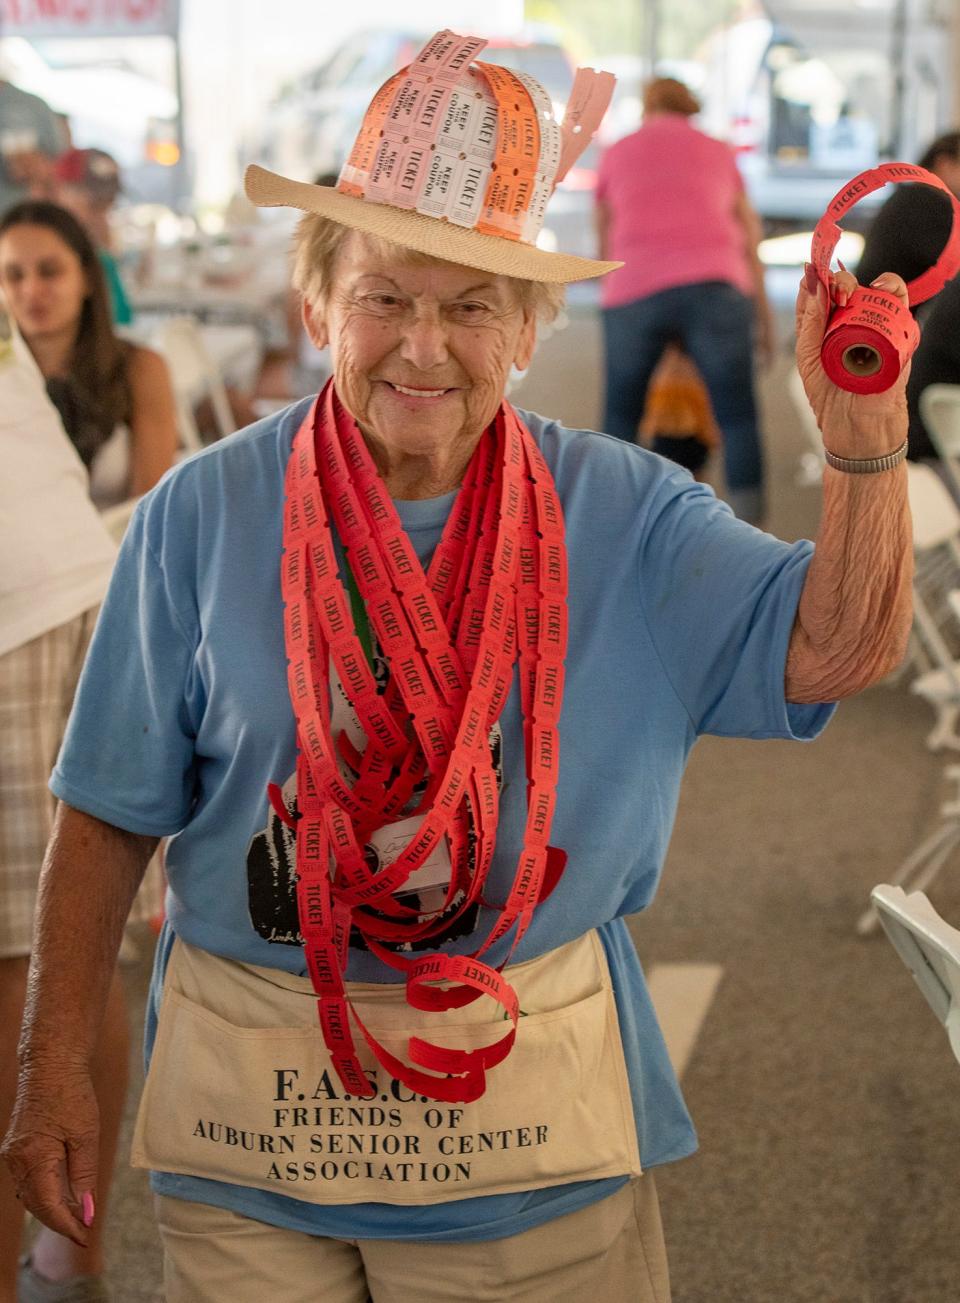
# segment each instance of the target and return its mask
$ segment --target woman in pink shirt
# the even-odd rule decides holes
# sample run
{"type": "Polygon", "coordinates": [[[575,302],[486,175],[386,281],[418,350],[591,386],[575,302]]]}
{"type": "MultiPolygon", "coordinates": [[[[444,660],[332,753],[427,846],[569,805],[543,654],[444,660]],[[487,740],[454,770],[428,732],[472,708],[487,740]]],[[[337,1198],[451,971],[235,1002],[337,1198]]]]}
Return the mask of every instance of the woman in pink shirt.
{"type": "Polygon", "coordinates": [[[597,192],[597,216],[602,258],[622,260],[625,266],[603,278],[601,292],[606,354],[606,406],[603,430],[629,441],[635,440],[651,375],[666,345],[678,342],[692,358],[707,385],[717,422],[723,432],[727,496],[737,514],[756,524],[763,514],[763,465],[753,381],[753,335],[756,328],[761,349],[772,347],[772,319],[764,291],[762,269],[756,250],[760,227],[729,147],[694,128],[689,120],[701,107],[689,90],[673,78],[659,78],[645,87],[643,126],[608,149],[600,164],[597,192]]]}

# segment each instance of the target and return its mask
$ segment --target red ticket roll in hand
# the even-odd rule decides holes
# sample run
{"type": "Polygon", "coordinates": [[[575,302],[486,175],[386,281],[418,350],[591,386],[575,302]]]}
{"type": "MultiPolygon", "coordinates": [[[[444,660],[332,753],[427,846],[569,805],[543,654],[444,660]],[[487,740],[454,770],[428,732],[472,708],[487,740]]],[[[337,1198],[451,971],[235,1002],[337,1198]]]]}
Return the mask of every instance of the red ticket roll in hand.
{"type": "MultiPolygon", "coordinates": [[[[839,387],[854,393],[871,394],[891,388],[914,351],[921,335],[909,308],[898,298],[871,287],[856,287],[845,306],[832,310],[821,346],[821,363],[828,377],[839,387]]],[[[891,163],[860,173],[835,195],[814,231],[810,258],[822,282],[829,289],[831,257],[842,232],[837,220],[866,195],[891,182],[918,182],[934,186],[947,193],[953,206],[953,221],[950,236],[935,265],[907,285],[909,304],[914,307],[939,291],[960,270],[960,203],[940,178],[918,166],[904,163],[891,163]]]]}

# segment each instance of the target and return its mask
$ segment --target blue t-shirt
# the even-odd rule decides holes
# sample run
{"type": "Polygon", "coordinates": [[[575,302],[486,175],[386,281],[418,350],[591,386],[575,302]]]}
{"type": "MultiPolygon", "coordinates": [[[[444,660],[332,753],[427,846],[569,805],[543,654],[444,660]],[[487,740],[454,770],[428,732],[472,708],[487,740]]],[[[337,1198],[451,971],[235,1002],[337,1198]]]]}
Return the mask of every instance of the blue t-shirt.
{"type": "MultiPolygon", "coordinates": [[[[560,731],[560,779],[551,843],[568,852],[568,867],[554,893],[538,909],[512,960],[528,960],[597,927],[604,944],[613,981],[644,1169],[693,1152],[697,1141],[665,1050],[624,916],[646,908],[654,896],[676,810],[681,775],[696,735],[812,738],[830,718],[831,706],[788,706],[783,689],[786,652],[812,547],[808,542],[787,545],[735,519],[727,507],[675,465],[625,442],[521,413],[553,472],[565,516],[569,565],[569,647],[560,731]]],[[[168,922],[159,950],[147,1030],[148,1057],[155,1029],[159,989],[173,937],[246,963],[304,973],[303,948],[291,943],[290,838],[267,804],[267,783],[289,784],[295,769],[295,727],[288,694],[279,575],[285,471],[293,437],[309,408],[309,399],[215,445],[177,467],[140,504],[128,529],[83,674],[51,789],[68,804],[133,833],[167,836],[168,922]]],[[[621,1177],[415,1208],[373,1203],[329,1207],[212,1181],[156,1173],[153,1188],[165,1194],[221,1205],[270,1223],[341,1238],[487,1239],[517,1233],[613,1192],[621,1177]]],[[[526,789],[519,704],[514,690],[502,712],[502,808],[486,899],[506,899],[522,840],[526,789]]],[[[433,553],[455,495],[395,504],[422,563],[433,553]]],[[[399,976],[365,951],[351,950],[349,980],[395,982],[399,976]]],[[[443,944],[449,953],[473,951],[493,920],[482,910],[477,930],[443,944]]],[[[502,942],[488,957],[497,964],[505,953],[502,942]]]]}

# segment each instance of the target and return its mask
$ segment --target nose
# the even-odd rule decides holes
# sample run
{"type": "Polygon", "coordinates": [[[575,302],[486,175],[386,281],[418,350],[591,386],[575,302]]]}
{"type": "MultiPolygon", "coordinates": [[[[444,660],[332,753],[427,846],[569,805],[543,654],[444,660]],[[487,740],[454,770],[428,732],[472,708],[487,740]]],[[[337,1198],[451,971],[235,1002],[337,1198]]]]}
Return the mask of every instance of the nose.
{"type": "Polygon", "coordinates": [[[41,296],[44,288],[42,278],[32,273],[28,272],[21,277],[15,287],[20,298],[33,300],[41,296]]]}
{"type": "Polygon", "coordinates": [[[400,348],[401,356],[419,371],[426,371],[447,362],[449,356],[445,325],[438,311],[421,310],[416,313],[405,326],[400,348]]]}

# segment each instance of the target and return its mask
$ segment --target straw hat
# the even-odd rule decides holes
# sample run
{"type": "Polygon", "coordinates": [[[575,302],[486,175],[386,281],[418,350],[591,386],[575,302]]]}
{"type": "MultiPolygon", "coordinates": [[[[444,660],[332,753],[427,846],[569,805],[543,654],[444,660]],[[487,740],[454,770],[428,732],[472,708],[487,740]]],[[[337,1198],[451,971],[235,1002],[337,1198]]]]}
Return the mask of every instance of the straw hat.
{"type": "Polygon", "coordinates": [[[433,36],[410,65],[388,80],[374,96],[336,188],[288,179],[254,164],[245,175],[246,196],[257,206],[287,206],[322,215],[342,225],[454,263],[520,279],[565,283],[599,276],[622,265],[538,249],[536,243],[551,192],[592,138],[612,95],[613,76],[588,69],[578,70],[562,124],[556,121],[547,91],[531,77],[499,66],[474,61],[487,42],[444,30],[433,36]]]}

